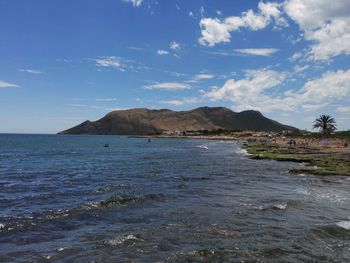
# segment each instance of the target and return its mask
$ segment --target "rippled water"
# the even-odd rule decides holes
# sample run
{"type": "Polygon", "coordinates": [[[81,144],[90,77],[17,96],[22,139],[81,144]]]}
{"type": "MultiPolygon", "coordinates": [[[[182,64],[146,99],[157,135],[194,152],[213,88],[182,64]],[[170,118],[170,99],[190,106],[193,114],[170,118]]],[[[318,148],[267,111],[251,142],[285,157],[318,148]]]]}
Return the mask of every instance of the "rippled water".
{"type": "Polygon", "coordinates": [[[112,136],[0,135],[0,262],[22,261],[51,262],[59,261],[70,262],[243,262],[347,262],[350,257],[350,180],[346,177],[318,177],[306,175],[288,175],[287,170],[300,164],[249,159],[235,142],[176,139],[156,139],[148,144],[146,139],[112,136]],[[105,149],[106,142],[111,146],[105,149]]]}

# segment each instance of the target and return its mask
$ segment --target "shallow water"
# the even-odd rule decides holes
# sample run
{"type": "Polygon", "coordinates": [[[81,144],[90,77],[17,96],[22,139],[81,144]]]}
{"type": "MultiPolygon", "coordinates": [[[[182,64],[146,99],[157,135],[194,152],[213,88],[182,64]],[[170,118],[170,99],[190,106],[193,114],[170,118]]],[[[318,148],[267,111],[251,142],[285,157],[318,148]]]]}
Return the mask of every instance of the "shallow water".
{"type": "Polygon", "coordinates": [[[65,136],[43,135],[0,135],[0,262],[126,262],[245,262],[347,262],[350,257],[350,180],[346,177],[318,177],[307,175],[287,175],[288,169],[295,168],[301,164],[248,159],[244,151],[234,142],[176,139],[156,139],[149,143],[144,138],[130,138],[119,136],[65,136]],[[110,147],[103,147],[107,142],[110,147]]]}

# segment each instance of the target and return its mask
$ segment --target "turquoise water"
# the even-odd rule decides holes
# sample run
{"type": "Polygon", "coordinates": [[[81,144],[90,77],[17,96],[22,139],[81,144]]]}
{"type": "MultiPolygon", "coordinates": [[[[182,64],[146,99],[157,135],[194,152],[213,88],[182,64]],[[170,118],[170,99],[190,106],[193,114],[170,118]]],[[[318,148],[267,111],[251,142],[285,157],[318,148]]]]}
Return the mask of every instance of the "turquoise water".
{"type": "Polygon", "coordinates": [[[131,138],[120,136],[3,135],[0,139],[0,262],[217,262],[257,261],[262,262],[346,262],[350,257],[350,180],[346,177],[318,177],[307,175],[288,175],[288,169],[295,168],[300,164],[249,159],[236,142],[180,139],[155,139],[149,144],[145,138],[131,138]]]}

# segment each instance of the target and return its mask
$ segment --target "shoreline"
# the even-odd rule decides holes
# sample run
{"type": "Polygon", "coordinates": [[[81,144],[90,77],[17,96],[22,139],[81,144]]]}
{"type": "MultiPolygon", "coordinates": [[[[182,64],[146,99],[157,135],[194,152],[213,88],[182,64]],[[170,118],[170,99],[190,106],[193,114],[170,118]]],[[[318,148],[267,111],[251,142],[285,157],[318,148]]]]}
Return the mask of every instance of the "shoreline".
{"type": "Polygon", "coordinates": [[[198,135],[194,136],[184,135],[175,135],[177,136],[171,135],[151,135],[147,136],[139,136],[142,138],[157,138],[176,139],[197,139],[216,140],[234,140],[232,141],[240,140],[235,137],[223,135],[221,136],[215,136],[198,135]]]}
{"type": "Polygon", "coordinates": [[[274,139],[272,143],[260,142],[258,140],[254,142],[248,142],[251,140],[251,136],[228,136],[224,135],[206,136],[189,136],[183,135],[179,136],[161,135],[156,135],[152,136],[144,136],[150,138],[196,139],[217,140],[248,141],[247,146],[242,148],[247,149],[248,158],[260,160],[259,159],[305,163],[307,164],[304,168],[289,170],[289,174],[300,174],[305,173],[324,176],[350,176],[350,147],[341,144],[344,143],[344,139],[338,138],[311,138],[293,137],[291,136],[287,138],[281,137],[274,139]],[[296,141],[294,146],[288,144],[290,140],[296,141]]]}

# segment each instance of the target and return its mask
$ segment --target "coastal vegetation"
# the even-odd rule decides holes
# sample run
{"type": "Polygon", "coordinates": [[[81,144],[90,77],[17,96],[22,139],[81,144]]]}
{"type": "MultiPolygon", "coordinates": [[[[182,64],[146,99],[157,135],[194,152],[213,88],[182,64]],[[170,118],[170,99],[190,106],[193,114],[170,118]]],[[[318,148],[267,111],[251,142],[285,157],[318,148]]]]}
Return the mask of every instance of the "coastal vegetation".
{"type": "Polygon", "coordinates": [[[288,161],[305,163],[305,167],[295,170],[290,170],[289,173],[308,173],[318,175],[350,175],[350,153],[345,151],[327,151],[327,149],[301,148],[293,148],[285,146],[267,146],[256,144],[248,145],[247,151],[252,159],[265,159],[281,161],[288,161]]]}

